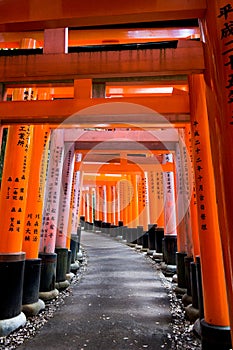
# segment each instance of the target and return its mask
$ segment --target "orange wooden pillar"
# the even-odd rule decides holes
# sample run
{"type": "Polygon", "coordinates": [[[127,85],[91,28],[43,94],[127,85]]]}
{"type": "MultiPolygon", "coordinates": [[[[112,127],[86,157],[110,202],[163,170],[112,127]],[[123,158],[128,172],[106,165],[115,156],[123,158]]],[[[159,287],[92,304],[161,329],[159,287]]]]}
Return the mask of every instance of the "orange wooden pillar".
{"type": "Polygon", "coordinates": [[[157,223],[158,227],[163,228],[164,228],[164,201],[163,182],[163,172],[161,171],[156,171],[156,195],[157,211],[156,215],[157,219],[157,223]]]}
{"type": "Polygon", "coordinates": [[[133,189],[131,181],[131,175],[127,175],[127,203],[128,221],[128,227],[133,228],[133,208],[132,201],[133,193],[133,189]]]}
{"type": "MultiPolygon", "coordinates": [[[[74,155],[75,161],[72,180],[71,196],[70,203],[69,221],[68,228],[68,235],[70,238],[77,235],[77,228],[79,224],[79,219],[81,212],[80,213],[81,201],[81,196],[82,178],[80,170],[80,164],[82,155],[78,153],[74,155]]],[[[68,237],[66,244],[67,248],[70,249],[70,241],[68,237]]]]}
{"type": "Polygon", "coordinates": [[[215,188],[215,181],[213,169],[210,145],[210,136],[208,124],[208,116],[206,106],[206,87],[203,75],[189,76],[190,94],[191,120],[191,127],[193,143],[194,167],[195,171],[198,213],[200,248],[201,258],[202,278],[204,305],[204,319],[201,320],[202,336],[202,346],[203,350],[216,348],[229,349],[230,345],[230,337],[229,318],[224,270],[220,236],[215,188]]]}
{"type": "Polygon", "coordinates": [[[104,216],[103,207],[104,209],[103,201],[104,199],[103,186],[99,186],[99,219],[102,223],[104,220],[104,216]]]}
{"type": "Polygon", "coordinates": [[[185,141],[190,160],[191,173],[190,194],[191,192],[190,199],[190,210],[191,220],[192,242],[192,253],[194,260],[195,262],[196,260],[196,256],[200,255],[199,229],[198,225],[197,204],[196,186],[194,170],[193,157],[192,139],[191,132],[191,128],[190,124],[189,124],[185,126],[185,141]]]}
{"type": "Polygon", "coordinates": [[[139,175],[137,175],[138,191],[138,212],[139,216],[138,220],[139,222],[139,226],[143,226],[144,229],[143,222],[143,211],[144,207],[143,202],[143,189],[142,174],[139,175]]]}
{"type": "Polygon", "coordinates": [[[204,35],[204,54],[206,70],[205,71],[205,77],[207,97],[207,106],[209,117],[209,125],[211,136],[211,145],[218,203],[218,214],[220,225],[220,230],[227,289],[232,341],[233,343],[233,242],[232,234],[233,230],[233,218],[232,214],[233,202],[233,190],[231,174],[233,173],[233,166],[232,162],[233,154],[232,140],[233,120],[233,100],[232,96],[233,84],[233,45],[232,36],[233,6],[232,1],[214,0],[211,3],[207,2],[206,18],[202,20],[202,27],[204,35]]]}
{"type": "Polygon", "coordinates": [[[74,151],[74,143],[66,142],[64,146],[64,158],[61,181],[60,189],[59,206],[59,211],[58,218],[56,239],[55,248],[55,252],[57,255],[56,282],[56,286],[58,290],[63,289],[68,287],[70,283],[67,278],[67,272],[70,271],[70,264],[69,253],[71,254],[67,245],[70,247],[71,236],[71,232],[68,231],[70,208],[71,197],[72,181],[73,177],[75,156],[74,151]]]}
{"type": "Polygon", "coordinates": [[[26,319],[24,313],[21,312],[23,289],[23,280],[25,261],[25,254],[22,250],[23,237],[24,233],[24,221],[26,209],[27,197],[27,190],[29,178],[29,173],[31,154],[32,126],[12,126],[8,128],[8,133],[1,187],[0,204],[0,221],[1,225],[0,244],[0,275],[1,285],[0,296],[2,305],[1,309],[0,322],[1,336],[7,335],[20,326],[25,324],[26,319]],[[8,321],[12,319],[12,322],[8,321]],[[6,326],[8,322],[9,326],[6,326]]]}
{"type": "Polygon", "coordinates": [[[93,215],[93,188],[94,187],[90,186],[88,192],[88,198],[89,214],[89,220],[87,220],[91,223],[93,223],[94,220],[93,215]]]}
{"type": "Polygon", "coordinates": [[[117,221],[116,212],[117,214],[116,199],[116,189],[114,181],[113,184],[111,188],[112,192],[112,197],[111,214],[111,221],[113,225],[116,225],[117,221]]]}
{"type": "Polygon", "coordinates": [[[148,225],[150,220],[149,213],[149,197],[148,178],[148,172],[145,171],[142,175],[141,180],[141,192],[142,204],[141,202],[142,207],[141,216],[142,216],[142,220],[141,222],[144,229],[146,232],[148,229],[148,225]]]}
{"type": "Polygon", "coordinates": [[[43,214],[43,220],[41,233],[40,250],[39,256],[42,260],[42,265],[40,289],[40,296],[43,300],[52,299],[58,294],[58,290],[55,287],[57,259],[57,255],[55,252],[56,236],[58,227],[59,203],[63,164],[64,154],[64,131],[61,129],[54,129],[51,134],[50,152],[47,176],[45,199],[43,214]]]}
{"type": "Polygon", "coordinates": [[[112,186],[108,184],[106,186],[106,203],[107,201],[106,206],[107,216],[107,220],[106,222],[110,224],[112,223],[112,186]]]}
{"type": "MultiPolygon", "coordinates": [[[[163,173],[164,189],[164,260],[167,264],[172,265],[176,265],[177,238],[177,228],[176,215],[175,194],[175,190],[174,171],[167,171],[163,173]]],[[[166,163],[173,163],[173,154],[165,154],[163,162],[166,163]]]]}
{"type": "Polygon", "coordinates": [[[39,299],[39,293],[41,269],[41,259],[38,258],[39,251],[40,233],[42,223],[43,205],[45,186],[47,164],[47,160],[49,140],[50,130],[48,126],[39,125],[33,127],[33,136],[32,147],[31,164],[29,174],[29,181],[27,193],[28,198],[26,207],[24,227],[24,231],[23,244],[22,248],[26,255],[24,278],[23,303],[22,309],[28,317],[34,315],[44,308],[45,306],[44,302],[39,299]]]}
{"type": "MultiPolygon", "coordinates": [[[[185,288],[187,292],[184,295],[182,299],[184,303],[191,304],[192,297],[191,282],[191,263],[193,263],[193,251],[191,217],[190,203],[192,187],[193,183],[192,178],[192,168],[188,150],[186,145],[185,130],[179,127],[178,132],[179,140],[176,146],[175,160],[176,170],[176,181],[177,185],[176,198],[177,226],[177,251],[176,255],[177,271],[178,288],[185,288]]],[[[193,266],[193,291],[198,289],[194,289],[195,266],[193,266]]],[[[193,300],[195,297],[196,293],[193,297],[193,300]]]]}
{"type": "Polygon", "coordinates": [[[133,207],[132,214],[132,219],[133,227],[135,227],[139,226],[139,214],[138,197],[138,189],[137,176],[138,175],[134,174],[132,176],[132,209],[133,207]]]}

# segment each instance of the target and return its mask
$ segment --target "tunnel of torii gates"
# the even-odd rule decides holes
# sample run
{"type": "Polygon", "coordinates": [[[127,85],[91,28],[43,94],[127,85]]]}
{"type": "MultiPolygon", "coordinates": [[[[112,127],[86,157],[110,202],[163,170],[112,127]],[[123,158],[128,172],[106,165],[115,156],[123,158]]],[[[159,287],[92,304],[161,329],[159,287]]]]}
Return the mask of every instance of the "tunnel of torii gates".
{"type": "MultiPolygon", "coordinates": [[[[22,54],[0,57],[1,102],[0,107],[2,150],[4,154],[0,201],[0,336],[6,336],[25,323],[27,316],[35,315],[46,306],[44,301],[55,298],[60,290],[68,287],[70,272],[78,268],[77,257],[79,253],[81,227],[125,238],[129,243],[134,242],[152,244],[151,231],[154,235],[155,247],[160,254],[161,238],[163,258],[168,265],[177,264],[178,289],[186,288],[185,299],[190,302],[186,310],[187,314],[196,308],[202,342],[202,349],[231,349],[231,335],[233,327],[233,241],[233,189],[231,177],[233,170],[232,153],[233,51],[232,28],[233,9],[231,4],[222,0],[205,1],[199,0],[186,2],[170,1],[168,5],[161,1],[144,3],[145,10],[130,15],[135,21],[162,20],[190,18],[200,18],[203,41],[178,40],[177,46],[159,50],[155,48],[118,51],[71,53],[65,51],[65,27],[74,22],[75,15],[85,26],[99,16],[81,18],[75,8],[69,23],[70,12],[65,17],[58,11],[53,11],[53,3],[40,8],[39,13],[55,20],[38,21],[36,11],[30,11],[30,28],[36,27],[44,30],[44,45],[42,54],[22,54]],[[92,79],[97,77],[106,78],[119,76],[142,77],[155,76],[158,81],[177,85],[181,76],[187,85],[187,90],[164,96],[106,98],[106,84],[95,84],[92,79]],[[39,81],[57,81],[73,80],[74,95],[69,100],[54,100],[49,86],[37,97],[39,81]]],[[[12,22],[17,15],[14,10],[9,19],[0,4],[0,27],[1,31],[27,30],[28,18],[22,11],[19,24],[12,22]]],[[[35,39],[25,38],[21,48],[34,47],[35,39]]],[[[117,17],[105,15],[98,19],[115,21],[117,17]]],[[[111,11],[118,15],[114,2],[111,11]]],[[[65,11],[66,5],[60,7],[65,11]]]]}

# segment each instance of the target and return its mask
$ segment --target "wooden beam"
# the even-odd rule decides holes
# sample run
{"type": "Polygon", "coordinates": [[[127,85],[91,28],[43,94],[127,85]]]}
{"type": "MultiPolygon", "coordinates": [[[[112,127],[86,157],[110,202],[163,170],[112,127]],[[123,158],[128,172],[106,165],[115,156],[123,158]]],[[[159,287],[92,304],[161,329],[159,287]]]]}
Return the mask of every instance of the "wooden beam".
{"type": "Polygon", "coordinates": [[[177,129],[173,128],[160,130],[149,131],[141,130],[132,130],[129,132],[125,130],[105,131],[98,132],[94,131],[83,131],[79,129],[75,129],[66,129],[64,132],[64,142],[81,142],[85,141],[90,142],[103,142],[116,140],[120,141],[123,140],[127,140],[132,142],[153,141],[158,141],[162,142],[166,141],[179,142],[179,135],[177,129]]]}
{"type": "Polygon", "coordinates": [[[143,1],[139,0],[118,0],[117,2],[106,0],[102,0],[89,2],[73,0],[58,0],[54,1],[40,0],[9,0],[0,2],[0,31],[12,31],[41,30],[45,28],[68,27],[91,26],[126,23],[147,22],[199,18],[203,17],[206,9],[206,0],[146,0],[143,1]]]}
{"type": "Polygon", "coordinates": [[[176,115],[183,115],[181,122],[188,121],[189,117],[189,98],[185,95],[175,95],[168,97],[149,97],[127,98],[120,98],[108,99],[100,98],[80,100],[78,99],[47,101],[8,101],[0,102],[0,119],[2,124],[15,123],[40,123],[59,124],[63,123],[63,126],[78,125],[76,124],[103,127],[109,125],[120,124],[124,125],[128,124],[132,126],[140,123],[141,124],[149,125],[158,123],[163,124],[176,121],[180,118],[175,118],[176,115]],[[172,115],[172,120],[170,120],[169,115],[172,115]],[[168,118],[164,117],[168,114],[168,118]]]}
{"type": "Polygon", "coordinates": [[[137,142],[123,141],[101,142],[91,142],[85,141],[87,142],[76,142],[75,145],[75,150],[91,150],[93,149],[103,151],[103,150],[115,152],[123,151],[140,150],[138,151],[144,150],[144,152],[148,152],[148,150],[168,150],[168,152],[171,150],[175,150],[175,148],[176,142],[172,142],[166,141],[168,142],[152,141],[137,142]]]}
{"type": "MultiPolygon", "coordinates": [[[[146,171],[173,171],[174,167],[174,165],[170,163],[164,164],[144,164],[142,163],[128,164],[125,166],[120,165],[122,164],[83,164],[83,162],[80,168],[80,171],[83,171],[85,175],[85,173],[91,173],[95,174],[99,173],[104,174],[109,174],[134,173],[138,173],[146,171]]],[[[97,180],[99,176],[97,176],[92,180],[97,180]]]]}
{"type": "Polygon", "coordinates": [[[114,76],[131,76],[131,77],[185,74],[200,73],[204,71],[203,47],[201,42],[193,41],[180,41],[177,48],[139,50],[135,49],[130,50],[114,51],[83,52],[66,54],[44,54],[12,56],[8,56],[0,57],[0,82],[20,82],[59,81],[87,78],[106,78],[114,76]]]}

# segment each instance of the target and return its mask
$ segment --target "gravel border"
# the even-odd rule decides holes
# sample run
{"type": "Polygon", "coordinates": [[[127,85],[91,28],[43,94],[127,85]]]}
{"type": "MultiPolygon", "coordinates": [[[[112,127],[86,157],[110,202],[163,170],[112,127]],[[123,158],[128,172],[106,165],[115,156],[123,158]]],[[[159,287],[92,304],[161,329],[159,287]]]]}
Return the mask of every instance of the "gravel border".
{"type": "Polygon", "coordinates": [[[171,277],[166,277],[163,273],[161,269],[161,263],[158,263],[152,260],[151,256],[145,255],[146,259],[148,259],[151,264],[156,270],[160,272],[160,276],[163,284],[167,291],[170,302],[170,309],[172,318],[171,327],[172,333],[167,335],[168,339],[170,339],[171,343],[171,350],[175,349],[178,350],[201,350],[201,340],[194,334],[193,329],[193,324],[189,320],[185,319],[185,314],[184,305],[182,302],[182,296],[176,293],[174,290],[177,285],[171,277]]]}

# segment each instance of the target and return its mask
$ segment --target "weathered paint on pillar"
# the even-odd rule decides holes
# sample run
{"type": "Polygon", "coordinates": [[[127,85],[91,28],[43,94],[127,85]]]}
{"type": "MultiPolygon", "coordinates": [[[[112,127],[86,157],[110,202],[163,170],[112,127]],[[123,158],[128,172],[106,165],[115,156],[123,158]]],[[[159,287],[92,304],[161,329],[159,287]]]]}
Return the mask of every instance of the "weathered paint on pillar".
{"type": "Polygon", "coordinates": [[[42,232],[41,230],[42,235],[40,245],[40,253],[54,253],[55,248],[57,228],[59,211],[59,206],[60,190],[62,174],[63,163],[64,155],[64,129],[54,129],[51,135],[50,155],[49,158],[48,172],[46,188],[45,201],[43,215],[42,232]]]}
{"type": "Polygon", "coordinates": [[[72,180],[74,168],[74,143],[65,143],[64,150],[64,159],[62,173],[60,192],[59,205],[59,211],[57,228],[56,243],[56,248],[66,248],[67,240],[70,240],[70,234],[68,237],[68,228],[71,196],[72,180]]]}
{"type": "Polygon", "coordinates": [[[48,126],[44,125],[37,126],[34,126],[33,134],[32,151],[31,164],[29,172],[29,181],[27,193],[27,198],[28,198],[26,206],[24,228],[24,233],[22,250],[26,253],[26,259],[37,259],[38,257],[40,238],[40,232],[42,223],[42,219],[44,198],[46,174],[48,149],[50,130],[48,126]]]}
{"type": "Polygon", "coordinates": [[[201,256],[202,276],[204,307],[204,317],[206,322],[212,325],[225,326],[229,326],[229,318],[226,291],[226,287],[221,246],[216,200],[215,183],[210,146],[210,137],[208,125],[208,119],[206,107],[205,83],[202,75],[194,75],[189,77],[190,95],[191,117],[191,126],[193,145],[194,167],[195,173],[197,197],[200,247],[201,256]]]}
{"type": "Polygon", "coordinates": [[[207,91],[207,106],[209,118],[209,125],[211,137],[210,141],[211,145],[218,203],[218,214],[220,225],[220,230],[226,280],[232,339],[233,339],[233,234],[233,217],[232,213],[233,203],[233,188],[232,184],[233,162],[232,129],[233,131],[233,45],[232,34],[233,6],[232,1],[220,0],[214,0],[207,3],[206,18],[202,20],[205,44],[203,45],[206,70],[205,71],[205,79],[207,91]]]}
{"type": "Polygon", "coordinates": [[[0,201],[0,218],[1,228],[0,251],[2,253],[7,253],[22,252],[22,247],[24,228],[24,221],[26,209],[27,195],[27,190],[29,178],[29,172],[31,155],[32,133],[33,127],[25,125],[26,126],[9,126],[5,155],[5,159],[2,178],[0,201]]]}

